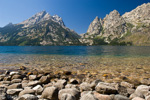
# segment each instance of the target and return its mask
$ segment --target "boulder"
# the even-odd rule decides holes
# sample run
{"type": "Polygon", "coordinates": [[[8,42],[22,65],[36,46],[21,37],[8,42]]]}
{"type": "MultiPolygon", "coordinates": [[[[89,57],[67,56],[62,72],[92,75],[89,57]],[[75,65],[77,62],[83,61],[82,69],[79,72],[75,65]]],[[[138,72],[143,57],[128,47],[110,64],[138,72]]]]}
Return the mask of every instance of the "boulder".
{"type": "Polygon", "coordinates": [[[130,95],[134,93],[135,91],[135,89],[127,88],[127,93],[130,95]]]}
{"type": "Polygon", "coordinates": [[[1,86],[0,89],[0,100],[7,100],[6,89],[4,86],[1,86]]]}
{"type": "Polygon", "coordinates": [[[15,89],[22,88],[22,84],[20,83],[15,83],[13,84],[8,86],[7,88],[10,89],[15,89]]]}
{"type": "Polygon", "coordinates": [[[127,82],[121,82],[121,86],[123,86],[127,88],[134,88],[134,85],[127,82]]]}
{"type": "Polygon", "coordinates": [[[28,84],[29,88],[31,86],[33,86],[33,87],[40,84],[40,81],[30,81],[28,84]]]}
{"type": "Polygon", "coordinates": [[[40,85],[38,85],[34,87],[33,90],[35,90],[35,91],[37,95],[41,95],[43,91],[43,87],[40,85]]]}
{"type": "Polygon", "coordinates": [[[47,87],[47,89],[46,87],[42,93],[42,97],[40,97],[44,99],[57,100],[58,98],[58,88],[56,87],[47,87]]]}
{"type": "Polygon", "coordinates": [[[2,84],[8,84],[8,85],[12,82],[10,81],[2,81],[2,84]]]}
{"type": "Polygon", "coordinates": [[[39,81],[43,84],[46,84],[50,82],[50,79],[46,76],[42,76],[39,81]]]}
{"type": "Polygon", "coordinates": [[[73,73],[70,71],[64,71],[63,74],[66,75],[71,75],[73,73]]]}
{"type": "Polygon", "coordinates": [[[145,100],[145,99],[138,97],[136,97],[131,100],[145,100]]]}
{"type": "Polygon", "coordinates": [[[38,97],[34,96],[36,95],[28,94],[24,94],[26,95],[22,95],[22,96],[17,99],[19,100],[39,100],[38,97]]]}
{"type": "Polygon", "coordinates": [[[32,89],[27,88],[19,93],[19,97],[23,96],[21,95],[30,94],[35,94],[35,91],[32,89]]]}
{"type": "Polygon", "coordinates": [[[91,88],[94,89],[95,89],[95,88],[99,82],[103,82],[102,81],[98,79],[99,80],[94,80],[91,84],[91,88]]]}
{"type": "Polygon", "coordinates": [[[22,91],[24,90],[22,89],[8,89],[7,92],[8,95],[17,95],[22,91]]]}
{"type": "Polygon", "coordinates": [[[61,99],[64,93],[65,94],[69,94],[74,97],[75,97],[76,100],[78,100],[80,96],[80,94],[79,90],[78,90],[74,88],[69,88],[71,89],[63,89],[59,91],[59,96],[58,94],[59,98],[60,99],[61,99]]]}
{"type": "Polygon", "coordinates": [[[11,77],[7,76],[9,77],[4,77],[3,81],[11,81],[11,77]]]}
{"type": "Polygon", "coordinates": [[[150,88],[149,86],[145,85],[141,85],[137,87],[135,91],[131,96],[130,94],[130,99],[133,99],[135,97],[145,98],[149,92],[150,88]]]}
{"type": "Polygon", "coordinates": [[[129,96],[127,89],[128,88],[120,85],[118,85],[117,89],[119,94],[125,96],[129,96]]]}
{"type": "Polygon", "coordinates": [[[125,96],[121,95],[115,95],[114,98],[114,100],[131,100],[125,96]]]}
{"type": "Polygon", "coordinates": [[[10,72],[10,74],[8,75],[13,76],[11,75],[19,74],[19,72],[10,72]]]}
{"type": "Polygon", "coordinates": [[[11,82],[11,84],[16,83],[21,83],[22,79],[13,79],[11,82]]]}
{"type": "Polygon", "coordinates": [[[20,70],[25,70],[28,69],[24,66],[20,66],[20,70]]]}
{"type": "Polygon", "coordinates": [[[65,80],[58,80],[55,84],[54,82],[54,86],[57,87],[58,87],[59,90],[63,89],[67,83],[67,81],[65,80]]]}
{"type": "Polygon", "coordinates": [[[98,93],[105,94],[117,94],[117,90],[116,90],[115,86],[109,83],[99,82],[97,86],[96,85],[95,89],[98,93]]]}
{"type": "Polygon", "coordinates": [[[95,96],[90,93],[88,93],[86,94],[80,97],[82,98],[79,100],[98,100],[95,96]]]}
{"type": "Polygon", "coordinates": [[[91,85],[89,83],[85,82],[84,82],[80,84],[80,91],[92,91],[91,85]]]}
{"type": "Polygon", "coordinates": [[[0,75],[0,81],[2,81],[5,77],[5,75],[0,75]]]}
{"type": "Polygon", "coordinates": [[[67,88],[74,88],[79,90],[79,87],[77,85],[69,84],[68,84],[64,87],[67,88]]]}
{"type": "Polygon", "coordinates": [[[29,86],[28,85],[29,80],[28,82],[28,80],[24,80],[20,83],[22,83],[22,88],[29,86]]]}
{"type": "Polygon", "coordinates": [[[1,95],[0,96],[0,100],[8,100],[7,97],[6,93],[5,93],[1,95]]]}
{"type": "Polygon", "coordinates": [[[84,91],[82,92],[81,93],[81,98],[84,94],[85,95],[89,93],[92,94],[94,93],[91,91],[84,91]]]}
{"type": "Polygon", "coordinates": [[[38,75],[29,75],[29,80],[36,80],[37,76],[38,75]]]}
{"type": "Polygon", "coordinates": [[[150,95],[149,95],[145,97],[146,100],[150,100],[150,95]]]}
{"type": "Polygon", "coordinates": [[[70,82],[70,84],[78,84],[79,82],[75,79],[71,79],[70,82]]]}
{"type": "Polygon", "coordinates": [[[96,92],[94,92],[94,96],[99,100],[113,100],[113,97],[109,95],[100,94],[96,92]]]}
{"type": "Polygon", "coordinates": [[[70,94],[65,93],[61,96],[60,100],[76,100],[75,97],[70,94]]]}
{"type": "Polygon", "coordinates": [[[143,79],[142,78],[141,83],[145,85],[150,85],[150,78],[148,79],[143,79]]]}
{"type": "Polygon", "coordinates": [[[11,80],[16,79],[23,79],[23,76],[21,75],[13,75],[11,79],[11,80]]]}

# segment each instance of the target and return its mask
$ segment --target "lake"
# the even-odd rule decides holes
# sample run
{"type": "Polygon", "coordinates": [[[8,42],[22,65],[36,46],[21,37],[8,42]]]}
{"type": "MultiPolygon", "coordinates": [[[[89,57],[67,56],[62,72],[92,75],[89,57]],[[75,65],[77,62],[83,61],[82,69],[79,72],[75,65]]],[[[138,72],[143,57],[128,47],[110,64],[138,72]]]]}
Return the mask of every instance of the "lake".
{"type": "Polygon", "coordinates": [[[28,54],[35,54],[52,55],[57,55],[80,56],[127,56],[131,57],[150,56],[150,47],[136,46],[0,46],[0,54],[28,54]]]}
{"type": "MultiPolygon", "coordinates": [[[[89,71],[98,77],[100,77],[104,75],[108,75],[113,76],[114,80],[118,81],[118,76],[121,77],[126,77],[131,80],[137,80],[146,78],[150,78],[150,47],[127,46],[0,46],[0,72],[3,72],[7,70],[15,70],[19,68],[21,66],[25,66],[31,70],[35,70],[36,69],[44,71],[49,70],[56,72],[59,71],[57,72],[64,70],[70,70],[77,73],[79,72],[83,73],[89,71]]],[[[112,81],[112,77],[109,77],[109,81],[112,81]]]]}

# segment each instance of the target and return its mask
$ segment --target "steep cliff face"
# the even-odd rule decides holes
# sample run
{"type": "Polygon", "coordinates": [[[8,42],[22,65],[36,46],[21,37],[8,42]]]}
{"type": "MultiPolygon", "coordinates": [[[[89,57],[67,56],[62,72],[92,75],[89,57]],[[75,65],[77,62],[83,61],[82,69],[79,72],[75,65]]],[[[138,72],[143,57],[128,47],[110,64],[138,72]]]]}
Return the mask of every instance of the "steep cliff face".
{"type": "Polygon", "coordinates": [[[103,42],[109,44],[121,44],[146,45],[150,45],[149,28],[150,30],[150,3],[148,3],[140,6],[130,12],[128,12],[121,16],[117,10],[112,11],[109,15],[105,15],[107,16],[102,20],[101,21],[97,20],[100,18],[96,17],[96,18],[90,25],[88,29],[87,33],[86,33],[82,35],[82,39],[80,39],[82,43],[87,43],[85,44],[91,45],[95,44],[95,39],[98,44],[102,44],[99,42],[103,42]],[[148,38],[145,37],[147,36],[148,38]]]}
{"type": "Polygon", "coordinates": [[[130,12],[126,12],[122,17],[124,18],[126,22],[131,23],[136,26],[137,25],[140,23],[147,24],[149,25],[150,21],[150,3],[146,3],[148,4],[144,4],[140,6],[139,6],[135,9],[130,12]]]}
{"type": "Polygon", "coordinates": [[[101,32],[103,29],[102,25],[103,23],[101,18],[100,20],[97,16],[91,23],[89,26],[88,31],[87,29],[87,33],[79,35],[81,36],[80,42],[84,43],[82,44],[87,44],[92,45],[93,44],[93,40],[91,39],[93,39],[95,35],[101,35],[101,32]]]}
{"type": "Polygon", "coordinates": [[[89,35],[96,34],[100,34],[100,33],[102,29],[102,20],[97,17],[96,17],[90,25],[87,31],[87,33],[91,34],[89,35]]]}
{"type": "Polygon", "coordinates": [[[115,10],[111,12],[109,13],[111,14],[107,15],[106,16],[103,21],[104,21],[104,25],[103,26],[104,31],[103,34],[104,32],[103,37],[104,37],[108,40],[106,41],[110,41],[109,42],[115,38],[119,38],[123,36],[124,32],[125,34],[127,30],[126,23],[122,17],[123,16],[120,16],[119,12],[115,10]]]}
{"type": "Polygon", "coordinates": [[[79,39],[80,38],[78,34],[75,32],[66,27],[65,26],[64,22],[63,22],[62,18],[57,15],[52,16],[47,13],[46,11],[42,11],[42,12],[36,14],[30,18],[18,24],[11,24],[4,26],[6,27],[0,28],[0,45],[76,45],[80,44],[79,39]]]}

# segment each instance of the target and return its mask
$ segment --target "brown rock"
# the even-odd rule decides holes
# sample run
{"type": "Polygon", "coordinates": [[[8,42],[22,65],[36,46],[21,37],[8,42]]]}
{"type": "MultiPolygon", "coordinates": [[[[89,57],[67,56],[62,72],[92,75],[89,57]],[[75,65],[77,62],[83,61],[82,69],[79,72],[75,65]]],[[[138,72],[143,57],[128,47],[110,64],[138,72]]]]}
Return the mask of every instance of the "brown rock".
{"type": "Polygon", "coordinates": [[[71,79],[70,82],[72,84],[78,84],[79,82],[75,79],[71,79]]]}
{"type": "Polygon", "coordinates": [[[65,80],[58,80],[54,85],[56,88],[57,86],[59,90],[64,88],[67,83],[67,81],[65,80]]]}
{"type": "Polygon", "coordinates": [[[76,100],[78,100],[80,96],[80,92],[76,89],[74,88],[70,89],[72,88],[68,89],[63,89],[59,91],[59,99],[61,99],[64,93],[65,94],[66,93],[71,95],[71,96],[75,97],[76,100]]]}
{"type": "Polygon", "coordinates": [[[29,80],[36,80],[37,79],[37,75],[29,75],[29,80]]]}
{"type": "Polygon", "coordinates": [[[24,66],[20,66],[20,70],[25,70],[28,69],[24,66]]]}
{"type": "Polygon", "coordinates": [[[127,82],[121,82],[121,86],[123,86],[127,88],[134,88],[134,85],[127,82]]]}
{"type": "Polygon", "coordinates": [[[13,79],[11,82],[12,84],[15,83],[21,83],[22,79],[13,79]]]}
{"type": "Polygon", "coordinates": [[[119,95],[115,95],[114,98],[114,100],[131,100],[125,96],[119,95]]]}
{"type": "Polygon", "coordinates": [[[76,100],[75,97],[70,94],[64,93],[60,99],[61,100],[76,100]]]}
{"type": "Polygon", "coordinates": [[[43,84],[46,84],[50,82],[50,79],[46,76],[42,76],[39,81],[43,84]]]}
{"type": "Polygon", "coordinates": [[[11,81],[11,77],[4,77],[3,81],[11,81]]]}
{"type": "Polygon", "coordinates": [[[33,90],[35,90],[36,94],[41,95],[43,91],[43,87],[40,85],[38,85],[34,87],[33,90]]]}
{"type": "MultiPolygon", "coordinates": [[[[98,100],[95,96],[89,93],[86,94],[80,97],[82,98],[79,100],[98,100]]],[[[103,98],[103,100],[104,100],[104,99],[103,98]]]]}
{"type": "Polygon", "coordinates": [[[95,89],[98,93],[107,94],[116,94],[117,92],[116,88],[114,87],[115,86],[109,83],[99,82],[101,83],[97,83],[99,84],[95,87],[95,89]]]}
{"type": "Polygon", "coordinates": [[[11,80],[16,79],[23,79],[23,76],[21,75],[13,75],[11,79],[11,80]]]}
{"type": "Polygon", "coordinates": [[[84,82],[80,84],[80,91],[91,91],[92,89],[90,84],[86,82],[84,82]]]}
{"type": "Polygon", "coordinates": [[[145,100],[145,99],[138,97],[136,97],[131,100],[145,100]]]}
{"type": "Polygon", "coordinates": [[[42,98],[44,99],[57,100],[58,100],[58,88],[54,87],[48,87],[46,88],[45,88],[42,94],[42,98]]]}
{"type": "Polygon", "coordinates": [[[9,89],[15,89],[22,88],[22,84],[20,83],[15,83],[7,87],[9,89]]]}
{"type": "Polygon", "coordinates": [[[66,75],[71,75],[73,73],[70,71],[64,71],[63,74],[66,75]]]}
{"type": "Polygon", "coordinates": [[[19,100],[39,100],[38,97],[34,96],[36,95],[28,94],[24,94],[26,95],[22,95],[22,96],[17,99],[19,100]]]}
{"type": "Polygon", "coordinates": [[[30,81],[28,84],[29,88],[31,86],[33,86],[33,87],[40,84],[40,81],[30,81]]]}
{"type": "Polygon", "coordinates": [[[20,97],[25,94],[35,94],[35,91],[32,89],[27,88],[19,93],[19,97],[20,97]]]}
{"type": "Polygon", "coordinates": [[[99,100],[113,100],[112,96],[108,95],[100,94],[96,92],[94,92],[94,96],[99,100]]]}
{"type": "Polygon", "coordinates": [[[8,89],[7,92],[8,95],[17,95],[22,91],[24,90],[22,89],[8,89]]]}

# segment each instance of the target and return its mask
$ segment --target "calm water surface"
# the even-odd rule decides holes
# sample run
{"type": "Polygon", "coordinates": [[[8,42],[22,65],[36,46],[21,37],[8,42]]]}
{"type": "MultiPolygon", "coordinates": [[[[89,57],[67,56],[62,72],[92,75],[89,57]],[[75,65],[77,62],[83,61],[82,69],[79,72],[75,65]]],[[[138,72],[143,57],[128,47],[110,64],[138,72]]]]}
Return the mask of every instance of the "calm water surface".
{"type": "Polygon", "coordinates": [[[0,54],[6,55],[9,54],[27,54],[25,55],[32,54],[36,54],[53,55],[64,55],[81,56],[128,56],[132,57],[137,56],[150,56],[150,47],[134,46],[0,46],[0,54]]]}
{"type": "Polygon", "coordinates": [[[0,69],[14,68],[24,65],[22,66],[37,67],[49,67],[68,68],[73,69],[93,68],[93,69],[102,68],[108,69],[109,68],[113,68],[112,66],[127,68],[127,66],[131,67],[131,68],[139,66],[144,66],[149,69],[150,61],[150,47],[146,47],[128,46],[0,46],[0,69]]]}

